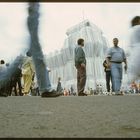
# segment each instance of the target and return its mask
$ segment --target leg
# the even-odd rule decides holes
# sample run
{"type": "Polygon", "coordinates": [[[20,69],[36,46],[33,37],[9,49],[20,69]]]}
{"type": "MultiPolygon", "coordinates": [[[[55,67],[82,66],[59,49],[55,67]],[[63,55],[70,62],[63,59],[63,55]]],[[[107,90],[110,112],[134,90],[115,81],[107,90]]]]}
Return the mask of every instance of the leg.
{"type": "Polygon", "coordinates": [[[79,69],[78,67],[79,75],[78,79],[79,77],[78,81],[79,80],[78,82],[80,83],[78,84],[79,88],[78,86],[79,90],[78,93],[79,95],[84,93],[85,86],[86,82],[86,69],[81,67],[79,69]]]}
{"type": "Polygon", "coordinates": [[[22,96],[22,88],[21,84],[21,80],[20,76],[17,80],[19,91],[19,95],[22,96]]]}
{"type": "Polygon", "coordinates": [[[77,91],[79,94],[80,88],[80,76],[79,67],[77,70],[77,91]]]}
{"type": "Polygon", "coordinates": [[[114,92],[115,91],[113,86],[113,82],[111,72],[110,73],[110,78],[112,86],[112,92],[114,92]]]}
{"type": "Polygon", "coordinates": [[[9,92],[9,96],[13,95],[12,94],[13,84],[12,78],[10,81],[9,92]]]}
{"type": "Polygon", "coordinates": [[[9,97],[11,94],[11,89],[10,91],[11,87],[11,83],[10,82],[12,81],[8,80],[7,87],[7,92],[9,97]]]}
{"type": "Polygon", "coordinates": [[[107,92],[110,92],[110,71],[107,71],[106,74],[106,84],[107,92]]]}
{"type": "Polygon", "coordinates": [[[13,80],[13,84],[15,95],[16,97],[17,95],[17,88],[16,90],[17,83],[16,79],[13,80]]]}
{"type": "Polygon", "coordinates": [[[39,20],[38,21],[39,15],[39,3],[29,3],[28,12],[29,15],[27,21],[28,28],[30,35],[30,50],[32,53],[33,60],[35,65],[35,68],[37,79],[38,84],[41,96],[44,97],[56,97],[61,95],[61,93],[57,93],[53,90],[51,89],[50,91],[51,86],[48,87],[48,85],[51,85],[47,83],[49,82],[48,79],[49,79],[48,72],[46,68],[46,63],[45,65],[44,57],[41,46],[39,42],[38,32],[38,28],[39,20]]]}
{"type": "Polygon", "coordinates": [[[112,63],[111,68],[111,69],[112,83],[114,91],[115,93],[116,91],[116,93],[120,91],[122,76],[122,65],[120,64],[116,64],[112,63]]]}
{"type": "Polygon", "coordinates": [[[118,82],[117,86],[119,87],[117,87],[118,91],[120,91],[122,82],[122,65],[120,64],[117,66],[119,67],[119,71],[118,82]]]}
{"type": "Polygon", "coordinates": [[[112,83],[114,91],[114,92],[118,92],[120,89],[119,90],[120,77],[120,73],[119,69],[118,64],[116,64],[112,63],[111,65],[111,69],[112,83]]]}

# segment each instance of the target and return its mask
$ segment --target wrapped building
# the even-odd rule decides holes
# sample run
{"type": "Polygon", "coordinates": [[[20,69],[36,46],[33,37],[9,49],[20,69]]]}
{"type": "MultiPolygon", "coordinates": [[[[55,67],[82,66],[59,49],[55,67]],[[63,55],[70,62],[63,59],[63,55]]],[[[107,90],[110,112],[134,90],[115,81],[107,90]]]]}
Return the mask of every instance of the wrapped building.
{"type": "Polygon", "coordinates": [[[103,35],[103,32],[95,25],[89,21],[88,20],[84,20],[84,21],[68,29],[66,33],[67,37],[64,42],[64,44],[61,50],[60,51],[56,51],[46,56],[46,60],[47,66],[52,70],[49,74],[51,82],[53,87],[57,87],[57,83],[58,77],[61,77],[61,81],[63,88],[65,88],[70,89],[71,85],[76,90],[77,81],[76,70],[74,62],[74,54],[75,44],[76,46],[78,38],[83,38],[85,41],[85,45],[84,49],[86,56],[87,64],[86,69],[87,67],[87,74],[86,89],[89,88],[95,89],[96,87],[96,83],[101,83],[104,87],[105,85],[105,77],[103,65],[102,65],[105,58],[105,54],[108,47],[108,43],[106,39],[103,35]]]}

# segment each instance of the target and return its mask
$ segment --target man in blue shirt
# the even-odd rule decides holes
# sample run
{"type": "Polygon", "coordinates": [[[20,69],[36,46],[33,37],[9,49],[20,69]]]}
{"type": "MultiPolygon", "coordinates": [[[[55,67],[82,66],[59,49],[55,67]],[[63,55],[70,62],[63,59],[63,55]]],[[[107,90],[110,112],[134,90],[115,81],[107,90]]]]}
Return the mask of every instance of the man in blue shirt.
{"type": "Polygon", "coordinates": [[[118,42],[119,42],[118,38],[114,38],[113,41],[114,46],[109,49],[107,55],[107,62],[109,66],[110,64],[111,70],[112,82],[112,86],[115,93],[115,95],[120,95],[120,91],[122,79],[122,62],[126,63],[125,64],[125,72],[127,69],[127,63],[125,53],[123,49],[118,46],[118,42]]]}

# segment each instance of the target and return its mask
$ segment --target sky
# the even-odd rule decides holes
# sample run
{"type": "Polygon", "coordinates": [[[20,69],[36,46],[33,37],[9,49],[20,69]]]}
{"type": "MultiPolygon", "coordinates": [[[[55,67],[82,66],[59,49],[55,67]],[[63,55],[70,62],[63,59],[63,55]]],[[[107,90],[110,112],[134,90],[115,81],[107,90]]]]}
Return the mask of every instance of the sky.
{"type": "MultiPolygon", "coordinates": [[[[140,3],[40,3],[40,12],[39,35],[40,43],[43,49],[43,53],[47,55],[54,52],[54,51],[59,50],[63,47],[65,39],[67,38],[66,31],[71,27],[81,22],[85,19],[87,19],[99,27],[103,31],[104,35],[107,39],[109,41],[109,45],[112,46],[112,40],[114,37],[118,37],[120,41],[119,44],[121,48],[127,49],[128,36],[130,28],[131,28],[130,23],[133,17],[140,14],[140,3]]],[[[7,62],[13,60],[17,55],[21,54],[25,54],[26,50],[29,46],[29,34],[27,28],[27,23],[28,11],[27,13],[28,3],[8,3],[0,3],[0,59],[4,59],[7,62]]]]}

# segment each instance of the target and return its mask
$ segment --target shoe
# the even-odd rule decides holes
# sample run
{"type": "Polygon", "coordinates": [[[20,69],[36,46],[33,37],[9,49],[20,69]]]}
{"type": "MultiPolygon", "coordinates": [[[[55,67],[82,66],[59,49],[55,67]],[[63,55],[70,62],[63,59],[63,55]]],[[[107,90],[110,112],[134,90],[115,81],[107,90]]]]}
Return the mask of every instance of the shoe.
{"type": "Polygon", "coordinates": [[[87,94],[83,93],[78,93],[78,96],[87,96],[87,94]]]}
{"type": "Polygon", "coordinates": [[[122,93],[117,94],[123,96],[125,94],[122,93]]]}
{"type": "Polygon", "coordinates": [[[119,95],[123,96],[124,94],[121,92],[116,92],[115,95],[119,95]]]}
{"type": "Polygon", "coordinates": [[[112,95],[111,92],[107,92],[106,95],[112,95]]]}
{"type": "Polygon", "coordinates": [[[22,94],[24,95],[22,96],[27,96],[28,93],[26,92],[22,94]]]}
{"type": "Polygon", "coordinates": [[[47,98],[52,97],[57,97],[63,95],[63,93],[59,92],[57,92],[54,90],[50,92],[47,91],[42,93],[41,96],[42,97],[49,97],[47,98]]]}
{"type": "Polygon", "coordinates": [[[21,93],[20,96],[23,96],[25,94],[21,93]]]}

